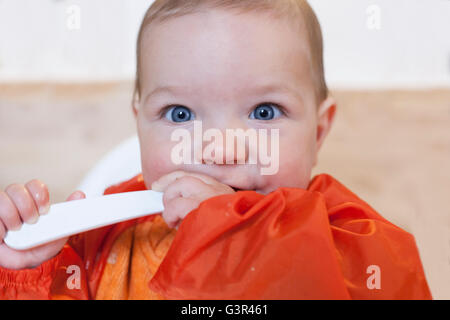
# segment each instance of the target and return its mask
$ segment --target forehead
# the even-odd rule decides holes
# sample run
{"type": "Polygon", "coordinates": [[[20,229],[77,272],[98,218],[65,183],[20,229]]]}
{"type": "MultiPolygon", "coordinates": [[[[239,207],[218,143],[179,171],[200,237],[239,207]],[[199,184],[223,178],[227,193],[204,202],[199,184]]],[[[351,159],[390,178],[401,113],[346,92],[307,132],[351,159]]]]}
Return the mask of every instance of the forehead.
{"type": "Polygon", "coordinates": [[[143,91],[147,89],[152,90],[161,85],[202,87],[209,91],[214,87],[218,90],[225,88],[243,89],[255,81],[259,81],[268,84],[270,80],[277,83],[287,83],[306,86],[311,77],[310,50],[305,29],[302,23],[295,25],[286,19],[276,18],[268,13],[236,13],[218,9],[202,11],[170,19],[166,21],[149,25],[143,32],[139,59],[141,84],[143,91]]]}

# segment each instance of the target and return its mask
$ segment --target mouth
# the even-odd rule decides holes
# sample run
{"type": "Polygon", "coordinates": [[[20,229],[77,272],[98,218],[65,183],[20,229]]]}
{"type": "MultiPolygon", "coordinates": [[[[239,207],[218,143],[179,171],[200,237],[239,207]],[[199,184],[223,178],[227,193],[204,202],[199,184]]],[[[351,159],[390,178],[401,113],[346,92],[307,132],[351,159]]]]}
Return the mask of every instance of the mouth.
{"type": "Polygon", "coordinates": [[[235,192],[242,191],[256,191],[253,189],[246,189],[246,188],[244,189],[231,186],[230,186],[235,192]]]}

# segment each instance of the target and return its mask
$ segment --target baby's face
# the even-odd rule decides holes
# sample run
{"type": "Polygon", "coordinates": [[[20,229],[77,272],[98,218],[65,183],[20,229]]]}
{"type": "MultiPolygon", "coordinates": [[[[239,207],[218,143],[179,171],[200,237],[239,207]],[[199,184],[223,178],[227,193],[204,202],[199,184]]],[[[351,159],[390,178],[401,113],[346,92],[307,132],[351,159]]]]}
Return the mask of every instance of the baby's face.
{"type": "MultiPolygon", "coordinates": [[[[141,99],[136,105],[138,133],[140,141],[143,176],[148,188],[153,182],[164,175],[177,170],[206,174],[223,183],[239,189],[252,190],[266,194],[280,187],[291,187],[306,188],[309,184],[318,149],[321,143],[319,107],[316,100],[306,32],[294,30],[287,21],[275,19],[265,14],[236,14],[228,11],[212,10],[170,19],[163,23],[152,25],[144,31],[141,53],[141,99]],[[170,158],[174,147],[180,143],[171,139],[174,130],[185,129],[194,136],[194,121],[201,121],[203,133],[212,128],[220,130],[225,138],[225,129],[267,129],[269,141],[268,150],[275,141],[270,140],[270,129],[279,129],[279,138],[277,147],[279,151],[278,170],[271,175],[261,175],[262,164],[223,164],[206,159],[198,159],[202,164],[176,163],[170,158]]],[[[224,146],[222,150],[225,158],[235,151],[224,146]]],[[[204,146],[212,142],[204,142],[204,146]]]]}

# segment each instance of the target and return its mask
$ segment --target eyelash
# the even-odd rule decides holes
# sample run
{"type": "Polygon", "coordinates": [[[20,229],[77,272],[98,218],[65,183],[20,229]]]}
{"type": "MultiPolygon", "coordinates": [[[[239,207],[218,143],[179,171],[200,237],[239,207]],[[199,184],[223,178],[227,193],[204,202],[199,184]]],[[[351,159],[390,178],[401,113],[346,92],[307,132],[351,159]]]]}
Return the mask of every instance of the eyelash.
{"type": "MultiPolygon", "coordinates": [[[[287,110],[282,106],[276,103],[272,102],[262,102],[251,108],[253,109],[248,113],[249,118],[251,114],[258,106],[265,105],[272,105],[279,109],[283,116],[287,116],[288,114],[287,110]]],[[[187,108],[193,112],[189,107],[179,104],[172,104],[164,107],[158,112],[158,117],[160,118],[164,118],[166,114],[171,108],[179,106],[183,106],[187,108]]]]}
{"type": "Polygon", "coordinates": [[[158,114],[159,118],[165,118],[166,113],[172,108],[174,107],[181,106],[183,105],[175,104],[171,104],[173,105],[168,105],[162,108],[161,109],[158,114]]]}
{"type": "Polygon", "coordinates": [[[288,114],[286,109],[282,106],[276,103],[272,102],[263,102],[256,105],[256,106],[252,108],[250,113],[249,115],[258,107],[262,105],[270,105],[274,106],[279,109],[279,110],[283,116],[287,116],[288,114]]]}

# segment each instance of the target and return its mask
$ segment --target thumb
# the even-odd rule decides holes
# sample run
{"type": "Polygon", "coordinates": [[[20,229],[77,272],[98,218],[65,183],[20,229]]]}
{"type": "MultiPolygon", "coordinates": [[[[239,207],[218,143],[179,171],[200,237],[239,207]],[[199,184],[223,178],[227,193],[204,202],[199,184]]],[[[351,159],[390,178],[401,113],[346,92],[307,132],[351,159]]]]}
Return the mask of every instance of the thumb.
{"type": "Polygon", "coordinates": [[[78,191],[73,192],[67,199],[66,201],[80,200],[86,198],[86,194],[85,196],[84,192],[78,190],[78,191]]]}

